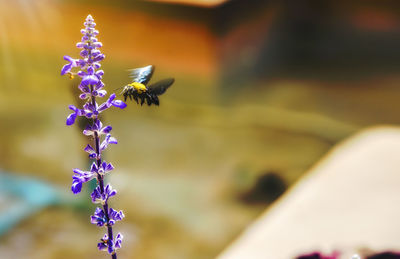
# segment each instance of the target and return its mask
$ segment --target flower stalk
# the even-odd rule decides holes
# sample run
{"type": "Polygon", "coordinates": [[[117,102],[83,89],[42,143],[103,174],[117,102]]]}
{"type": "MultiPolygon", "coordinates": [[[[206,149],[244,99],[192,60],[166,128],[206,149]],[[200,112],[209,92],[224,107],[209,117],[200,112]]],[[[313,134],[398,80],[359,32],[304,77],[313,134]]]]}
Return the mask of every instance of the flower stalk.
{"type": "Polygon", "coordinates": [[[73,125],[78,116],[86,117],[90,122],[83,131],[83,134],[94,139],[94,147],[89,144],[83,149],[89,154],[89,158],[94,160],[89,171],[85,171],[77,168],[73,170],[74,174],[71,189],[74,194],[81,192],[83,183],[87,182],[93,179],[97,179],[97,185],[91,194],[92,202],[100,205],[91,217],[91,223],[101,227],[107,227],[107,232],[100,240],[97,246],[99,250],[106,250],[110,254],[112,259],[117,259],[116,249],[120,249],[123,237],[119,232],[114,239],[112,226],[118,221],[122,220],[124,217],[123,211],[117,211],[109,206],[109,198],[116,195],[116,190],[112,189],[110,184],[105,185],[105,175],[114,169],[113,164],[105,162],[102,156],[102,152],[111,144],[117,144],[117,140],[110,134],[112,126],[103,126],[98,115],[113,106],[122,109],[126,108],[126,104],[120,100],[116,100],[116,95],[112,93],[106,101],[98,106],[97,99],[104,97],[108,93],[103,89],[105,84],[101,81],[104,71],[100,69],[101,65],[100,63],[106,56],[99,51],[102,45],[96,38],[99,32],[95,28],[95,23],[91,15],[88,15],[84,23],[85,28],[81,30],[82,35],[82,40],[76,46],[81,50],[79,59],[74,59],[68,56],[64,56],[64,59],[70,63],[64,65],[61,71],[61,75],[68,75],[72,78],[77,75],[82,79],[78,87],[81,91],[79,98],[86,101],[81,109],[70,104],[69,109],[73,111],[67,118],[66,125],[73,125]],[[77,68],[78,72],[72,72],[77,68]]]}

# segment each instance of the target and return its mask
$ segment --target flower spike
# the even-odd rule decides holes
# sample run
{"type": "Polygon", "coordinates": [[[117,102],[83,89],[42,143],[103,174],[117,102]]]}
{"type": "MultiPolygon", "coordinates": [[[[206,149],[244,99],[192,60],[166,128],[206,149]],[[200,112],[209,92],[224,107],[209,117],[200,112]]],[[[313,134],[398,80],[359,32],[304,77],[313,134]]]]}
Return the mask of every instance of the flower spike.
{"type": "Polygon", "coordinates": [[[96,25],[92,16],[88,15],[84,23],[85,28],[80,31],[83,35],[81,41],[76,44],[76,47],[80,49],[80,54],[81,58],[75,59],[69,56],[63,56],[68,63],[61,68],[61,75],[79,76],[81,79],[78,89],[82,92],[78,97],[86,102],[81,109],[70,104],[69,108],[73,112],[67,116],[66,125],[73,125],[78,117],[83,117],[88,119],[89,123],[83,131],[83,134],[93,139],[95,144],[87,144],[83,151],[88,153],[93,162],[89,171],[78,169],[73,170],[74,174],[72,180],[71,191],[75,194],[80,193],[84,183],[96,178],[98,184],[91,194],[92,203],[99,204],[94,213],[90,218],[91,223],[101,227],[107,228],[107,232],[97,245],[99,250],[105,250],[110,254],[113,259],[117,259],[116,250],[120,248],[123,237],[120,233],[114,239],[112,226],[118,221],[122,220],[124,216],[123,212],[115,210],[110,207],[109,200],[116,195],[117,191],[112,188],[110,184],[105,184],[105,175],[114,169],[113,164],[105,162],[102,158],[102,152],[107,148],[109,144],[117,144],[117,140],[109,134],[113,128],[109,125],[104,127],[99,117],[100,113],[106,110],[112,106],[124,109],[127,105],[120,100],[116,100],[116,94],[111,94],[107,100],[100,105],[97,102],[97,98],[106,97],[107,91],[103,89],[105,85],[102,81],[104,71],[99,69],[101,66],[100,62],[106,57],[100,50],[102,43],[96,38],[99,32],[95,28],[96,25]],[[75,69],[79,71],[72,71],[75,69]]]}

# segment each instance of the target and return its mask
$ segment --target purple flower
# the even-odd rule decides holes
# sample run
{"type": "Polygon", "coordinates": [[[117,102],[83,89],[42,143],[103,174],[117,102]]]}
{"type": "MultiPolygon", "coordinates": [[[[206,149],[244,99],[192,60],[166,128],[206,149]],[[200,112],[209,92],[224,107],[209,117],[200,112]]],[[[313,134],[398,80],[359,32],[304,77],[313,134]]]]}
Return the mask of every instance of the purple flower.
{"type": "Polygon", "coordinates": [[[112,171],[114,168],[112,164],[110,163],[106,163],[108,162],[103,161],[99,169],[98,170],[98,174],[103,175],[104,175],[110,171],[112,171]]]}
{"type": "Polygon", "coordinates": [[[124,215],[121,209],[119,212],[111,208],[109,210],[109,220],[110,218],[109,223],[110,225],[114,225],[116,221],[119,221],[123,219],[124,217],[124,215]]]}
{"type": "MultiPolygon", "coordinates": [[[[89,158],[94,160],[89,171],[85,171],[78,169],[73,170],[74,174],[72,178],[72,182],[71,189],[74,194],[81,192],[84,183],[96,178],[98,184],[91,194],[91,199],[93,203],[101,204],[102,207],[97,207],[94,213],[90,218],[91,223],[101,227],[105,226],[110,237],[113,237],[113,232],[112,227],[116,221],[121,221],[124,217],[123,211],[117,211],[111,208],[108,203],[110,198],[116,195],[117,191],[113,189],[110,184],[105,184],[105,175],[114,169],[113,164],[105,162],[102,158],[102,152],[107,148],[109,144],[117,144],[117,140],[110,133],[112,129],[111,125],[104,126],[99,118],[99,114],[112,106],[123,109],[127,105],[120,100],[116,100],[116,94],[111,94],[107,100],[99,105],[96,99],[106,97],[107,91],[103,89],[105,85],[102,81],[104,71],[100,69],[101,65],[100,62],[106,57],[99,49],[102,45],[95,36],[99,33],[95,28],[96,25],[92,17],[88,15],[84,23],[85,28],[81,30],[82,35],[81,42],[76,43],[76,47],[80,49],[80,59],[74,59],[68,56],[64,56],[64,59],[69,62],[61,69],[61,75],[67,74],[80,76],[81,81],[77,88],[81,91],[79,98],[86,101],[80,109],[71,104],[69,107],[73,112],[67,116],[66,124],[70,125],[74,124],[78,116],[83,116],[89,119],[89,123],[83,131],[83,134],[93,139],[93,144],[87,144],[83,150],[89,154],[89,158]]],[[[109,237],[106,233],[98,244],[99,250],[106,250],[111,254],[115,255],[115,250],[120,248],[123,237],[119,232],[115,239],[109,237]]]]}
{"type": "Polygon", "coordinates": [[[93,162],[91,166],[90,172],[95,173],[97,174],[99,170],[99,169],[96,162],[93,162]]]}
{"type": "Polygon", "coordinates": [[[106,249],[110,255],[111,254],[114,253],[116,249],[120,249],[122,245],[123,235],[120,233],[119,232],[115,238],[115,242],[109,239],[107,234],[104,234],[103,238],[100,239],[100,241],[97,246],[99,250],[105,251],[106,249]],[[111,242],[111,247],[110,245],[111,242]]]}
{"type": "Polygon", "coordinates": [[[117,108],[124,109],[127,105],[125,103],[120,100],[113,100],[117,97],[115,96],[117,95],[114,94],[110,95],[109,99],[105,102],[99,106],[99,111],[102,111],[107,109],[111,107],[112,106],[119,107],[117,108]]]}
{"type": "Polygon", "coordinates": [[[78,177],[73,176],[73,181],[71,187],[71,191],[75,194],[77,194],[81,192],[82,187],[82,183],[84,183],[80,180],[82,179],[76,178],[78,177]]]}
{"type": "Polygon", "coordinates": [[[102,239],[101,237],[99,244],[98,242],[98,246],[97,244],[99,250],[106,250],[107,248],[108,239],[108,235],[106,234],[105,233],[102,239]]]}
{"type": "Polygon", "coordinates": [[[98,156],[94,148],[89,144],[85,147],[84,152],[85,150],[88,154],[89,152],[89,158],[93,159],[97,159],[101,157],[99,156],[98,156]]]}
{"type": "Polygon", "coordinates": [[[107,250],[109,254],[113,254],[115,249],[114,248],[114,244],[113,240],[109,240],[108,236],[109,235],[105,234],[98,244],[98,249],[103,251],[107,250]]]}
{"type": "Polygon", "coordinates": [[[69,109],[73,111],[73,113],[72,113],[68,116],[66,121],[66,125],[70,126],[70,125],[74,124],[75,121],[77,116],[82,116],[82,110],[79,109],[73,105],[71,105],[70,104],[69,109]]]}
{"type": "Polygon", "coordinates": [[[100,120],[95,120],[95,123],[92,125],[87,125],[87,126],[83,132],[84,135],[94,137],[95,135],[95,131],[98,135],[99,136],[105,134],[109,134],[107,133],[111,132],[112,128],[111,126],[105,126],[104,128],[102,127],[103,125],[100,120]]]}
{"type": "Polygon", "coordinates": [[[94,75],[88,75],[84,76],[82,81],[81,84],[85,86],[88,85],[96,85],[99,81],[99,79],[94,75]]]}
{"type": "Polygon", "coordinates": [[[116,139],[115,138],[110,135],[112,134],[107,134],[104,141],[101,143],[100,148],[101,151],[105,150],[108,146],[110,144],[116,144],[118,143],[116,139]]]}
{"type": "Polygon", "coordinates": [[[94,90],[92,93],[93,96],[104,97],[107,93],[107,91],[105,90],[94,90]]]}
{"type": "Polygon", "coordinates": [[[69,63],[63,66],[62,70],[61,71],[61,75],[65,75],[65,74],[70,72],[73,67],[77,67],[78,65],[78,60],[76,59],[74,59],[68,56],[64,56],[64,60],[68,61],[69,63]]]}
{"type": "Polygon", "coordinates": [[[107,246],[107,251],[109,254],[113,254],[114,252],[114,242],[113,240],[109,240],[107,246]]]}
{"type": "Polygon", "coordinates": [[[93,57],[93,62],[98,62],[104,59],[105,57],[105,55],[104,54],[101,54],[97,55],[94,59],[93,57]]]}
{"type": "Polygon", "coordinates": [[[112,189],[111,185],[108,184],[105,188],[104,191],[104,193],[101,192],[100,186],[97,186],[94,190],[91,195],[92,201],[94,203],[99,203],[104,205],[108,200],[111,197],[115,195],[116,195],[117,191],[113,189],[112,189]]]}
{"type": "Polygon", "coordinates": [[[83,171],[79,169],[75,169],[72,171],[76,174],[73,175],[73,181],[71,189],[74,194],[76,194],[80,192],[82,187],[82,184],[93,179],[94,175],[94,172],[90,171],[83,171]]]}
{"type": "Polygon", "coordinates": [[[121,247],[122,242],[123,238],[123,235],[120,233],[118,233],[115,240],[115,249],[120,249],[121,247]]]}
{"type": "Polygon", "coordinates": [[[104,211],[98,207],[97,207],[95,212],[94,215],[91,216],[91,223],[94,224],[95,224],[100,227],[105,226],[103,225],[107,224],[107,220],[105,216],[104,211]]]}
{"type": "MultiPolygon", "coordinates": [[[[94,215],[91,216],[91,223],[94,224],[95,224],[100,227],[107,225],[107,219],[103,210],[98,207],[97,207],[95,212],[94,215]]],[[[117,211],[111,208],[109,208],[108,214],[109,218],[108,225],[110,226],[114,225],[116,221],[119,221],[123,219],[124,217],[124,215],[122,211],[117,211]]]]}

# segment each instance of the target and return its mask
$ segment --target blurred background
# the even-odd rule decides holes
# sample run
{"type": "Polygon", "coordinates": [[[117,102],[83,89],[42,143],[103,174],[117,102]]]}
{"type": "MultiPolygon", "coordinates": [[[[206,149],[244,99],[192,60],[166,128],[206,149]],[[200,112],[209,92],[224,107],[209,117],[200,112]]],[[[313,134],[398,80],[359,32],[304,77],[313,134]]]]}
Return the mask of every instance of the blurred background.
{"type": "Polygon", "coordinates": [[[76,102],[75,82],[60,76],[64,55],[78,57],[80,51],[74,46],[80,39],[85,17],[90,14],[94,17],[106,57],[103,62],[105,89],[110,93],[129,82],[127,69],[153,64],[157,67],[153,80],[174,76],[176,82],[161,99],[160,107],[141,107],[132,102],[125,110],[111,109],[104,114],[104,123],[112,125],[119,144],[107,150],[106,157],[117,168],[108,179],[119,194],[112,201],[112,207],[124,210],[126,218],[114,228],[124,234],[123,248],[119,253],[121,258],[214,258],[250,223],[279,196],[294,183],[336,143],[365,127],[377,124],[400,124],[400,94],[400,2],[387,0],[322,1],[314,0],[160,0],[156,1],[102,0],[0,0],[0,258],[92,258],[107,257],[96,250],[96,243],[104,231],[90,224],[89,217],[95,208],[89,201],[90,186],[74,197],[70,192],[72,168],[87,168],[88,161],[82,149],[87,142],[77,126],[65,127],[65,118],[69,114],[68,105],[76,102]]]}

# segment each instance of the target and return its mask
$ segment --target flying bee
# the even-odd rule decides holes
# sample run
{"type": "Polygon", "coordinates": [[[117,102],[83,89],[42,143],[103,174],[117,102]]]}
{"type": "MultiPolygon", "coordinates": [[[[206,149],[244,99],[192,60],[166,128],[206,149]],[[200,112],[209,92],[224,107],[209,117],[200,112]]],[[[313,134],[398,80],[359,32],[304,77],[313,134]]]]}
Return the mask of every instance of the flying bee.
{"type": "Polygon", "coordinates": [[[151,65],[144,67],[130,70],[130,78],[132,78],[133,82],[123,87],[122,93],[124,97],[124,101],[126,101],[128,97],[132,100],[133,98],[139,105],[139,98],[142,106],[146,101],[149,106],[152,104],[159,105],[159,100],[158,96],[163,94],[174,82],[174,79],[172,78],[165,79],[149,85],[148,84],[153,74],[154,70],[154,66],[151,65]]]}

